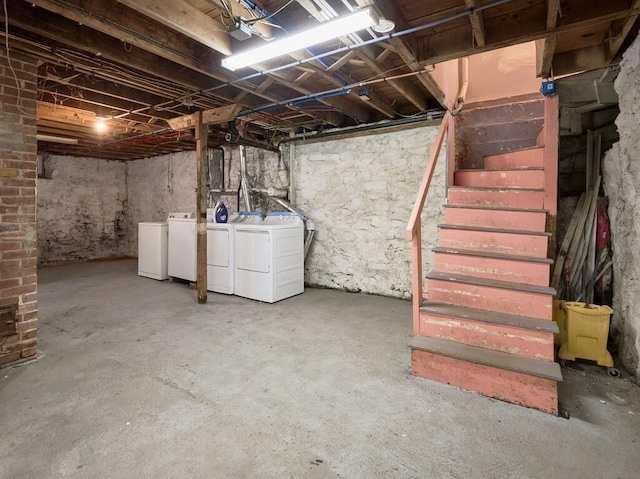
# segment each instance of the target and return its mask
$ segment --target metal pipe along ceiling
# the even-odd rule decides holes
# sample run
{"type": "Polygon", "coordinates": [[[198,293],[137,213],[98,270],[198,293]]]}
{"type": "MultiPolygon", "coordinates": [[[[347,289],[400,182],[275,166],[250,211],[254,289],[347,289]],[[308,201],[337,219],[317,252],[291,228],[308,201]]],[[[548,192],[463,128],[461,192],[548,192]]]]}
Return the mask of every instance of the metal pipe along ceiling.
{"type": "MultiPolygon", "coordinates": [[[[393,32],[352,45],[342,47],[320,54],[307,58],[298,60],[284,65],[261,71],[231,80],[209,88],[203,89],[191,94],[181,96],[153,106],[152,108],[159,109],[168,107],[174,103],[180,103],[197,95],[201,95],[232,86],[238,83],[262,77],[263,76],[285,70],[317,60],[329,56],[343,53],[383,41],[404,36],[415,33],[447,23],[512,1],[513,0],[494,0],[493,2],[473,8],[415,27],[398,32],[393,32]]],[[[138,113],[151,107],[144,107],[131,113],[138,113]]],[[[319,92],[315,95],[320,95],[336,90],[329,90],[325,92],[319,92]]]]}

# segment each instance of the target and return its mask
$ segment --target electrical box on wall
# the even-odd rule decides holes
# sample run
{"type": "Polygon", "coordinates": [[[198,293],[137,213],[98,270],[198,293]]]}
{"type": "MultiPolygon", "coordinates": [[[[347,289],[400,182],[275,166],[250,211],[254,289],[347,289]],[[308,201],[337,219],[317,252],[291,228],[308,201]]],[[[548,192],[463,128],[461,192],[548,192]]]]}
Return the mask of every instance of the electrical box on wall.
{"type": "Polygon", "coordinates": [[[231,36],[237,40],[242,41],[251,38],[252,34],[251,26],[241,20],[235,22],[228,27],[228,32],[231,36]]]}
{"type": "Polygon", "coordinates": [[[547,96],[551,96],[555,94],[556,92],[555,80],[547,80],[542,82],[541,91],[543,95],[547,96]]]}

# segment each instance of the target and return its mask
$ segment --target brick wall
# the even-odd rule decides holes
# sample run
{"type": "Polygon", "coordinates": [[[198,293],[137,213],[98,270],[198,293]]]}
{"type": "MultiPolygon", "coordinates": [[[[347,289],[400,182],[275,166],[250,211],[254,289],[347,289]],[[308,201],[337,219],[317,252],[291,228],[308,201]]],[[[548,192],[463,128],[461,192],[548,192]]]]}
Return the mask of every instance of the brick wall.
{"type": "Polygon", "coordinates": [[[11,63],[20,86],[19,91],[8,61],[5,48],[0,48],[0,316],[2,320],[0,327],[0,366],[33,356],[37,353],[36,331],[37,313],[36,292],[37,288],[36,217],[36,157],[37,153],[36,132],[36,108],[37,72],[35,60],[10,50],[11,63]],[[15,324],[11,324],[11,313],[5,309],[15,307],[15,324]]]}

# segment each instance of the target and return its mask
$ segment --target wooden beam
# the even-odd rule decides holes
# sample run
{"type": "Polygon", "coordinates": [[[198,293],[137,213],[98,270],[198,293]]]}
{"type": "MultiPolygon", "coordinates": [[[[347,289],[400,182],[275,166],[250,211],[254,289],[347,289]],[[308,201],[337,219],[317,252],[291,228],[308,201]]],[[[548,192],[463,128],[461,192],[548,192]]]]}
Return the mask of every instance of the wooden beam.
{"type": "MultiPolygon", "coordinates": [[[[418,62],[415,47],[407,42],[407,36],[399,38],[392,38],[389,42],[394,51],[398,54],[404,63],[414,72],[423,71],[425,72],[415,76],[424,87],[439,103],[443,105],[445,100],[445,95],[429,73],[425,71],[423,66],[418,62]]],[[[360,7],[374,6],[388,19],[392,21],[396,24],[396,30],[404,30],[409,27],[408,23],[397,3],[389,0],[355,0],[360,7]]],[[[414,101],[411,102],[419,108],[414,101]]],[[[376,62],[381,63],[376,57],[376,62]]],[[[419,101],[420,106],[423,103],[419,101]]]]}
{"type": "MultiPolygon", "coordinates": [[[[41,79],[45,80],[44,86],[40,86],[40,91],[46,94],[49,90],[52,95],[60,95],[66,98],[73,98],[80,102],[84,102],[123,112],[129,112],[143,106],[150,106],[165,101],[167,97],[147,93],[146,91],[107,81],[95,76],[91,77],[87,74],[75,75],[71,78],[62,77],[49,72],[41,79]]],[[[172,117],[176,114],[165,110],[143,112],[138,115],[132,115],[132,117],[147,118],[147,121],[164,119],[172,117]]]]}
{"type": "MultiPolygon", "coordinates": [[[[219,62],[219,56],[211,50],[190,40],[171,30],[160,30],[146,22],[138,22],[123,5],[89,0],[76,0],[74,5],[67,4],[61,5],[55,0],[29,0],[12,4],[10,23],[28,31],[84,51],[99,53],[101,57],[117,62],[152,75],[160,75],[169,80],[196,90],[204,89],[211,84],[211,78],[223,83],[233,78],[212,67],[219,62]],[[33,8],[29,5],[34,5],[62,16],[69,20],[64,20],[33,8]],[[177,70],[167,59],[193,71],[177,70]],[[135,49],[126,51],[126,43],[141,48],[144,52],[135,49]],[[97,31],[88,31],[87,26],[97,31]]],[[[256,96],[273,103],[285,98],[258,89],[248,82],[237,83],[233,86],[252,95],[252,99],[243,99],[243,105],[249,107],[259,106],[256,96]]],[[[313,119],[324,121],[325,116],[331,120],[335,115],[320,112],[306,113],[313,119]]],[[[217,91],[216,96],[233,102],[233,98],[217,91]]],[[[0,18],[4,17],[0,8],[0,18]]]]}
{"type": "Polygon", "coordinates": [[[395,118],[395,113],[393,109],[387,105],[385,101],[381,99],[377,93],[373,90],[370,90],[365,88],[363,92],[357,92],[361,100],[364,101],[372,106],[382,113],[390,118],[395,118]],[[365,92],[367,94],[360,94],[365,92]]]}
{"type": "Polygon", "coordinates": [[[631,7],[636,10],[636,13],[623,20],[613,21],[610,27],[604,46],[604,57],[609,62],[614,59],[638,17],[638,9],[640,9],[640,0],[634,0],[631,7]]]}
{"type": "Polygon", "coordinates": [[[118,0],[118,2],[163,24],[225,55],[231,55],[231,42],[224,25],[214,20],[182,0],[118,0]]]}
{"type": "MultiPolygon", "coordinates": [[[[489,19],[485,14],[486,40],[487,44],[483,47],[470,47],[471,38],[464,36],[462,28],[456,26],[448,30],[426,31],[420,39],[417,48],[417,58],[420,64],[424,66],[449,60],[472,54],[544,38],[550,34],[567,32],[620,19],[624,19],[639,13],[638,9],[629,7],[629,0],[611,0],[606,2],[598,2],[587,8],[574,9],[569,13],[565,12],[563,16],[557,23],[556,27],[551,30],[546,29],[546,6],[544,10],[544,17],[537,15],[533,18],[528,15],[505,15],[489,19]]],[[[554,74],[559,74],[556,70],[554,58],[554,74]]]]}
{"type": "Polygon", "coordinates": [[[226,123],[235,119],[241,108],[241,106],[237,104],[232,104],[221,107],[197,112],[193,114],[167,120],[170,126],[174,130],[182,130],[186,129],[197,128],[198,122],[202,122],[206,125],[221,124],[226,123]]]}
{"type": "MultiPolygon", "coordinates": [[[[485,46],[486,43],[485,38],[485,30],[483,13],[482,11],[478,12],[474,12],[469,15],[470,22],[472,27],[473,35],[477,45],[481,47],[485,46]]],[[[479,5],[479,0],[465,0],[466,7],[470,9],[476,9],[479,5]]]]}
{"type": "MultiPolygon", "coordinates": [[[[271,78],[266,78],[254,91],[255,93],[260,94],[266,91],[275,81],[271,78]]],[[[240,102],[248,93],[247,91],[243,90],[234,98],[234,103],[240,102]]]]}
{"type": "Polygon", "coordinates": [[[536,68],[538,77],[549,78],[551,74],[552,63],[556,48],[558,38],[558,34],[551,34],[545,38],[536,40],[536,68]]]}
{"type": "MultiPolygon", "coordinates": [[[[419,91],[407,82],[402,80],[390,80],[386,82],[390,85],[408,100],[417,108],[419,112],[427,110],[428,106],[427,105],[426,96],[423,92],[419,91]]],[[[358,49],[357,53],[358,57],[364,61],[367,65],[375,74],[380,75],[384,74],[386,70],[379,65],[375,60],[370,48],[366,47],[358,49]]]]}
{"type": "MultiPolygon", "coordinates": [[[[551,76],[551,72],[552,62],[556,47],[558,38],[558,33],[553,33],[542,39],[536,40],[537,63],[537,76],[547,78],[551,76]]],[[[547,12],[546,29],[551,30],[556,27],[558,16],[560,12],[560,0],[547,0],[547,12]]]]}
{"type": "MultiPolygon", "coordinates": [[[[353,117],[365,122],[370,121],[370,112],[360,104],[355,102],[347,97],[331,97],[318,100],[320,102],[338,109],[347,113],[353,117]]],[[[304,67],[307,67],[316,75],[338,87],[344,86],[337,78],[322,69],[308,62],[304,67]]],[[[300,60],[312,56],[312,53],[305,51],[300,52],[292,52],[289,56],[296,60],[300,60]]],[[[312,93],[312,91],[298,83],[290,84],[298,92],[306,95],[312,93]]]]}
{"type": "Polygon", "coordinates": [[[384,48],[380,54],[374,60],[378,63],[382,63],[393,54],[397,52],[392,47],[388,48],[384,48]]]}
{"type": "MultiPolygon", "coordinates": [[[[194,88],[201,89],[208,83],[204,80],[198,81],[203,76],[222,82],[228,81],[232,78],[212,69],[217,57],[210,51],[205,55],[193,48],[193,42],[187,39],[180,39],[175,32],[161,31],[144,22],[136,21],[122,5],[86,0],[76,0],[75,5],[66,4],[62,6],[54,0],[28,0],[28,4],[24,2],[12,4],[12,13],[9,18],[11,24],[53,40],[100,56],[150,74],[161,75],[171,81],[194,88]],[[176,71],[175,66],[167,63],[164,58],[203,75],[194,75],[176,71]],[[64,20],[30,7],[29,3],[68,19],[64,20]],[[125,49],[127,45],[137,47],[158,57],[153,58],[138,51],[125,49]],[[93,29],[100,33],[90,31],[86,27],[93,29]]],[[[241,84],[235,86],[252,93],[254,86],[241,84]]],[[[274,97],[265,94],[264,99],[275,101],[274,97]]]]}
{"type": "MultiPolygon", "coordinates": [[[[208,4],[216,7],[222,11],[226,11],[226,6],[229,6],[234,16],[247,20],[257,18],[253,11],[242,2],[234,1],[214,0],[203,0],[208,4]]],[[[272,28],[266,21],[260,21],[252,24],[251,27],[258,35],[266,39],[273,39],[273,33],[272,28]]],[[[202,0],[185,0],[194,7],[202,4],[202,0]]]]}
{"type": "Polygon", "coordinates": [[[350,50],[339,59],[333,63],[333,64],[326,68],[326,73],[332,73],[336,71],[348,63],[355,55],[354,51],[350,50]]]}
{"type": "Polygon", "coordinates": [[[547,0],[547,15],[546,26],[547,30],[551,30],[556,26],[559,13],[560,13],[560,0],[547,0]]]}
{"type": "Polygon", "coordinates": [[[208,127],[204,120],[202,112],[196,112],[195,119],[196,156],[197,168],[197,211],[196,215],[197,223],[197,293],[198,303],[203,304],[207,302],[207,232],[206,223],[208,171],[207,146],[208,127]]]}
{"type": "Polygon", "coordinates": [[[580,71],[596,69],[607,65],[604,48],[604,44],[599,44],[574,50],[556,54],[553,59],[553,69],[554,75],[564,75],[580,71]]]}

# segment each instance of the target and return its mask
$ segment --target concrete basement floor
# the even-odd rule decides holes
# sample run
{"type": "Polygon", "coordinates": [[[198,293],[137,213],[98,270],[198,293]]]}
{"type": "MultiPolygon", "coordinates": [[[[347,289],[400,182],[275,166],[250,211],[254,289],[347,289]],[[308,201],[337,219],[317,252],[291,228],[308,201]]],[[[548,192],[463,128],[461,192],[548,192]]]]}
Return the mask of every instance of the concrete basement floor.
{"type": "Polygon", "coordinates": [[[402,300],[310,288],[303,295],[272,305],[210,293],[208,305],[197,305],[195,291],[177,283],[161,282],[138,277],[135,260],[78,264],[42,269],[39,274],[40,344],[43,355],[37,362],[0,371],[0,477],[5,478],[363,478],[493,477],[636,478],[640,467],[640,389],[626,377],[611,380],[601,368],[567,369],[561,395],[572,416],[569,421],[411,376],[409,371],[410,303],[402,300]]]}

